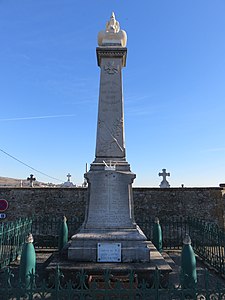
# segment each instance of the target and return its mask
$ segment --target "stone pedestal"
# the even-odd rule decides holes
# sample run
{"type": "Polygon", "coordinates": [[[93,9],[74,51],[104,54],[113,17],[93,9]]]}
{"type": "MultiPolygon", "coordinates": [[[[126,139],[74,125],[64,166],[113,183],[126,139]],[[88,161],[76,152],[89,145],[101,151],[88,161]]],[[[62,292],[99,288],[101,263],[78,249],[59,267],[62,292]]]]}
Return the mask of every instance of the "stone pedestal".
{"type": "Polygon", "coordinates": [[[153,284],[155,277],[155,273],[156,267],[160,272],[160,278],[164,283],[168,283],[169,274],[172,270],[168,263],[166,262],[164,258],[156,249],[152,243],[150,243],[151,258],[150,262],[142,263],[133,263],[113,262],[104,263],[90,262],[80,261],[82,262],[64,260],[63,258],[58,256],[58,254],[54,254],[51,258],[51,261],[46,269],[46,277],[51,278],[53,277],[58,266],[64,275],[64,281],[70,280],[75,281],[77,277],[78,271],[81,275],[82,269],[89,276],[97,275],[100,276],[104,276],[105,271],[109,271],[115,277],[122,275],[129,275],[131,271],[138,277],[138,281],[141,283],[143,279],[151,285],[153,284]]]}
{"type": "Polygon", "coordinates": [[[89,195],[88,212],[87,219],[85,224],[85,228],[88,229],[94,228],[99,229],[123,229],[125,228],[130,229],[134,229],[133,218],[133,213],[131,203],[133,201],[132,196],[132,191],[131,184],[135,176],[135,175],[130,172],[126,172],[106,170],[100,171],[91,171],[86,174],[86,177],[90,185],[89,190],[90,194],[89,195]]]}
{"type": "MultiPolygon", "coordinates": [[[[86,219],[79,232],[72,237],[71,244],[68,250],[68,258],[75,261],[94,262],[98,262],[98,243],[105,243],[113,245],[117,243],[121,244],[121,253],[120,262],[149,262],[150,258],[150,252],[149,248],[150,244],[147,240],[144,234],[135,222],[133,214],[133,210],[132,183],[135,176],[132,172],[124,171],[108,170],[102,165],[102,170],[95,170],[94,164],[91,171],[85,174],[88,181],[89,189],[89,200],[86,213],[86,219]]],[[[100,164],[98,164],[96,169],[100,169],[100,164]]]]}
{"type": "Polygon", "coordinates": [[[170,185],[168,181],[167,180],[163,180],[160,184],[160,188],[170,188],[170,185]]]}

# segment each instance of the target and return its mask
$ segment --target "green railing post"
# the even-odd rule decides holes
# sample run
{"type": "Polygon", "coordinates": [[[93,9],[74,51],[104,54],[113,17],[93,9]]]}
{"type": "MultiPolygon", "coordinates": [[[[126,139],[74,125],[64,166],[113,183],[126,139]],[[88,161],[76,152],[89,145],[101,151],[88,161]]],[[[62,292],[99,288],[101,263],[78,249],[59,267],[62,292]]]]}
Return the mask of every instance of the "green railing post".
{"type": "Polygon", "coordinates": [[[36,257],[35,250],[33,244],[33,238],[32,234],[29,234],[27,237],[22,249],[21,262],[20,260],[19,277],[20,281],[23,285],[24,283],[26,287],[29,286],[30,280],[29,274],[35,273],[36,263],[36,257]]]}
{"type": "Polygon", "coordinates": [[[64,215],[63,220],[60,227],[59,238],[59,243],[58,248],[59,252],[61,252],[63,248],[66,244],[68,241],[68,231],[67,220],[65,216],[64,215]]]}
{"type": "Polygon", "coordinates": [[[161,227],[159,223],[159,218],[156,217],[155,220],[155,222],[153,226],[153,241],[152,241],[154,245],[159,252],[162,252],[162,231],[161,227]]]}
{"type": "Polygon", "coordinates": [[[196,285],[197,281],[196,262],[195,254],[192,248],[191,244],[191,240],[188,234],[187,233],[183,241],[183,247],[181,255],[181,282],[182,288],[192,288],[196,285]]]}

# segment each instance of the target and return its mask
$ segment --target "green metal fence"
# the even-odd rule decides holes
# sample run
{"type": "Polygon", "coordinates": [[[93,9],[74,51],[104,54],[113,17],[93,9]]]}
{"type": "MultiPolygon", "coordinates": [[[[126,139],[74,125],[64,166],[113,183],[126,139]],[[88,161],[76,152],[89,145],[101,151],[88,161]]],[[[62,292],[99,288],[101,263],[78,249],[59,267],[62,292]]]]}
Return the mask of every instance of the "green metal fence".
{"type": "Polygon", "coordinates": [[[225,299],[225,288],[221,286],[218,282],[211,284],[209,274],[206,270],[203,280],[197,284],[187,289],[183,288],[180,284],[175,285],[169,282],[167,286],[162,286],[161,281],[161,273],[156,269],[151,281],[142,280],[139,282],[138,277],[133,272],[127,273],[127,280],[119,278],[107,271],[100,278],[94,278],[86,273],[82,270],[74,275],[71,281],[66,282],[59,268],[57,268],[55,273],[51,280],[47,282],[45,281],[37,282],[37,278],[35,274],[29,274],[29,284],[25,287],[14,277],[12,277],[9,269],[5,270],[4,278],[0,283],[0,299],[6,300],[21,299],[50,299],[54,300],[91,299],[136,299],[143,300],[148,299],[157,300],[180,299],[205,299],[209,300],[216,299],[225,299]]]}
{"type": "MultiPolygon", "coordinates": [[[[33,218],[32,223],[32,233],[34,237],[35,243],[36,248],[58,248],[58,237],[60,225],[63,219],[61,218],[45,216],[43,217],[33,218]]],[[[180,249],[182,246],[182,241],[185,234],[189,232],[189,218],[165,218],[160,221],[163,232],[163,247],[171,249],[180,249]]],[[[152,234],[154,222],[154,218],[149,218],[144,220],[138,220],[137,222],[147,237],[148,239],[152,240],[152,234]]],[[[83,222],[83,217],[70,217],[67,221],[69,232],[69,237],[76,233],[83,222]]]]}
{"type": "MultiPolygon", "coordinates": [[[[175,217],[171,218],[164,218],[160,220],[163,236],[163,249],[181,249],[183,245],[183,239],[185,234],[189,234],[192,240],[192,245],[195,252],[198,255],[207,263],[216,269],[221,274],[225,274],[225,253],[224,249],[225,245],[225,232],[214,223],[210,223],[207,221],[194,218],[184,217],[175,217]]],[[[60,224],[63,219],[55,218],[43,217],[33,219],[32,228],[32,232],[34,236],[36,248],[44,248],[49,247],[54,248],[58,248],[58,235],[60,224]]],[[[137,219],[137,223],[141,228],[149,240],[152,240],[153,232],[154,218],[145,219],[137,219]]],[[[76,233],[83,221],[84,218],[70,217],[67,222],[69,230],[69,237],[76,233]]]]}
{"type": "MultiPolygon", "coordinates": [[[[225,275],[225,232],[214,223],[213,224],[206,221],[188,217],[186,218],[164,218],[160,220],[163,236],[163,249],[181,249],[183,244],[182,242],[185,235],[187,232],[189,234],[192,240],[192,245],[195,252],[198,255],[207,263],[212,266],[221,274],[225,275]]],[[[30,232],[32,232],[34,239],[34,244],[35,248],[58,248],[58,240],[59,228],[63,218],[59,218],[46,216],[37,218],[18,220],[19,221],[4,223],[0,224],[0,268],[4,267],[16,258],[20,254],[22,245],[25,239],[25,236],[30,232]]],[[[153,218],[138,220],[137,217],[137,222],[149,240],[152,240],[152,234],[154,222],[153,218]]],[[[83,222],[83,218],[72,217],[67,220],[69,231],[69,237],[76,233],[83,222]]]]}
{"type": "Polygon", "coordinates": [[[224,251],[225,245],[225,231],[219,228],[216,224],[207,222],[202,220],[194,219],[189,219],[189,233],[192,239],[192,245],[195,252],[197,254],[207,263],[213,267],[221,274],[225,275],[225,255],[224,251]]]}
{"type": "MultiPolygon", "coordinates": [[[[35,248],[58,248],[58,241],[59,231],[63,218],[46,216],[42,216],[44,217],[37,217],[32,218],[32,232],[34,239],[34,244],[35,248]]],[[[70,237],[77,232],[79,228],[82,225],[84,218],[82,217],[79,218],[75,216],[74,217],[70,217],[67,221],[69,233],[68,232],[69,236],[70,237]]]]}
{"type": "Polygon", "coordinates": [[[7,265],[11,262],[15,260],[21,253],[23,244],[27,235],[31,230],[32,220],[30,219],[26,218],[24,219],[20,219],[14,222],[5,222],[0,224],[0,269],[7,265]]]}
{"type": "MultiPolygon", "coordinates": [[[[219,273],[225,275],[225,231],[219,228],[217,224],[205,220],[201,220],[194,218],[165,218],[160,220],[163,236],[163,249],[181,249],[183,245],[183,239],[186,233],[190,235],[192,242],[192,246],[196,254],[204,260],[204,262],[216,269],[219,273]]],[[[148,239],[152,240],[153,219],[143,220],[138,223],[148,238],[148,239]]]]}
{"type": "MultiPolygon", "coordinates": [[[[172,249],[181,249],[183,244],[183,239],[186,233],[190,234],[189,233],[189,224],[190,220],[189,218],[179,217],[174,217],[170,218],[166,218],[160,219],[160,224],[162,228],[163,236],[163,248],[172,249]]],[[[155,220],[156,219],[149,217],[151,218],[145,219],[137,220],[137,223],[141,228],[149,240],[152,240],[153,234],[153,227],[155,220]]]]}

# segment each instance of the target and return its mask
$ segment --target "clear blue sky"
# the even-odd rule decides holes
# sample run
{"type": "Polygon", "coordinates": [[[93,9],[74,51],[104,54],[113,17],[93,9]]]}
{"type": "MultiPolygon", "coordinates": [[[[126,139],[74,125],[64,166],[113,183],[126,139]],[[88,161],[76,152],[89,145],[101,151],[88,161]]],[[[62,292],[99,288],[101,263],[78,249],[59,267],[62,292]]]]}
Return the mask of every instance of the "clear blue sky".
{"type": "MultiPolygon", "coordinates": [[[[96,51],[98,32],[103,29],[113,10],[122,28],[126,31],[128,36],[128,48],[127,65],[123,72],[125,108],[125,132],[127,159],[137,177],[133,186],[142,186],[157,187],[162,179],[157,176],[163,167],[172,174],[169,180],[171,187],[184,186],[217,186],[225,181],[225,8],[225,0],[149,0],[141,1],[119,0],[115,1],[95,0],[0,0],[0,149],[42,172],[65,182],[68,171],[72,174],[71,180],[77,184],[82,184],[86,161],[89,165],[94,159],[100,70],[97,66],[96,51]]],[[[0,151],[0,176],[25,178],[32,172],[39,181],[60,183],[31,170],[0,151]]]]}

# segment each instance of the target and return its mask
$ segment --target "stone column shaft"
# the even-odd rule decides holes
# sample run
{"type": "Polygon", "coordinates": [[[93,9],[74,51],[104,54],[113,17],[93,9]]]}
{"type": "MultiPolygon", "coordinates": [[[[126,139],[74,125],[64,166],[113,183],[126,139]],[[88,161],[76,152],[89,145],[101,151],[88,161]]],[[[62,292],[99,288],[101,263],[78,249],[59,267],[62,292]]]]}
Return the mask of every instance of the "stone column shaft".
{"type": "Polygon", "coordinates": [[[124,109],[122,85],[122,68],[125,66],[127,49],[125,48],[116,48],[104,49],[104,47],[99,47],[97,50],[97,54],[98,64],[101,69],[99,98],[98,121],[97,127],[96,150],[96,157],[95,162],[100,163],[104,160],[106,162],[112,161],[113,162],[125,161],[126,159],[124,133],[124,109]]]}

